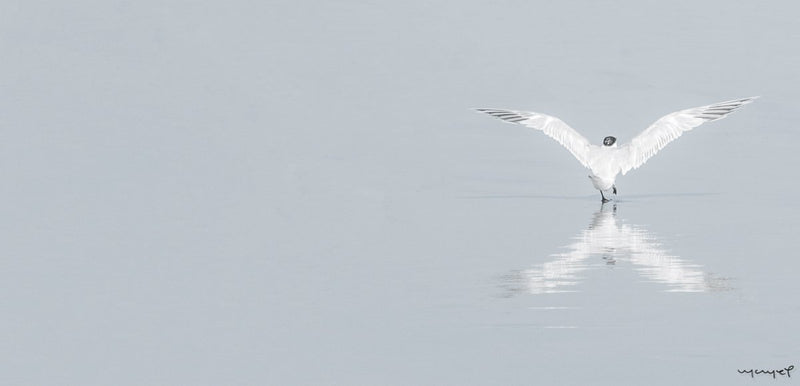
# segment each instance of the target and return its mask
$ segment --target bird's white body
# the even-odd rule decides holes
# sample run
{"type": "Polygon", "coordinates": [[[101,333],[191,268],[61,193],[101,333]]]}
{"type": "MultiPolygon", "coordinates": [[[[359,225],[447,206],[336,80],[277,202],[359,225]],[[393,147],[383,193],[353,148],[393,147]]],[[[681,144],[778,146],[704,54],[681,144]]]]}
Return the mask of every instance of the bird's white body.
{"type": "Polygon", "coordinates": [[[539,130],[554,139],[570,151],[580,163],[591,171],[590,178],[594,187],[600,191],[603,201],[607,201],[606,193],[616,193],[615,180],[618,174],[625,174],[632,169],[638,168],[670,142],[679,137],[686,132],[704,123],[724,118],[730,113],[758,97],[751,97],[678,111],[662,117],[628,143],[618,147],[614,137],[606,137],[602,145],[593,145],[584,137],[558,118],[538,113],[497,109],[476,109],[479,111],[511,123],[515,123],[539,130]]]}
{"type": "Polygon", "coordinates": [[[616,176],[620,173],[620,169],[616,166],[614,162],[607,162],[614,159],[614,151],[616,148],[616,144],[609,147],[599,147],[590,150],[589,159],[589,168],[591,172],[589,176],[594,187],[599,190],[605,192],[611,190],[615,183],[616,176]]]}

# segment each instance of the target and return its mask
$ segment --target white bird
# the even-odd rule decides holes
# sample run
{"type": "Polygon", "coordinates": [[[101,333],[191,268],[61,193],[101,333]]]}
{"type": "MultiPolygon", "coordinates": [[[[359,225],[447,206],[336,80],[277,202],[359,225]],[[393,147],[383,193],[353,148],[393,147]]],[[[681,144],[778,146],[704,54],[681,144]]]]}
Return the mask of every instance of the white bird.
{"type": "Polygon", "coordinates": [[[606,196],[612,193],[616,195],[615,179],[619,173],[625,174],[632,169],[638,168],[669,143],[688,131],[704,123],[721,119],[737,109],[759,97],[750,97],[682,110],[666,115],[658,120],[626,144],[618,147],[614,136],[604,137],[602,146],[594,145],[586,138],[558,118],[539,113],[499,109],[482,108],[474,109],[511,123],[520,124],[541,131],[561,144],[585,167],[591,170],[590,178],[594,187],[600,191],[603,203],[609,201],[606,196]]]}

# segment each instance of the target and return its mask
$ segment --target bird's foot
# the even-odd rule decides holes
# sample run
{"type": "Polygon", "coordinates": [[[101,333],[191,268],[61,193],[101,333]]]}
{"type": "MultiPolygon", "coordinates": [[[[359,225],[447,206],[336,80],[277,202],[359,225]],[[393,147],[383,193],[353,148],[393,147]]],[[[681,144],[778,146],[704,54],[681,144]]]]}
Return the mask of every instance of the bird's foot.
{"type": "Polygon", "coordinates": [[[602,203],[604,204],[611,201],[610,199],[607,199],[603,197],[602,199],[602,203]]]}

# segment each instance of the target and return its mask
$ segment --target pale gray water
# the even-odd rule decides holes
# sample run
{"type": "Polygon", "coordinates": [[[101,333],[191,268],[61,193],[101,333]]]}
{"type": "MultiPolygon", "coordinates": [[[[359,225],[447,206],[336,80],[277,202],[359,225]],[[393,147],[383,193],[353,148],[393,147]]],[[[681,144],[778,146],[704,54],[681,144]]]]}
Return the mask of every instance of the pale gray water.
{"type": "Polygon", "coordinates": [[[0,16],[1,73],[0,78],[0,158],[2,214],[0,385],[250,385],[325,384],[358,385],[746,384],[774,382],[769,375],[738,375],[736,369],[777,369],[800,364],[797,239],[800,223],[796,113],[800,36],[794,3],[668,2],[540,2],[215,2],[8,2],[0,16]],[[548,137],[471,112],[469,107],[496,107],[538,111],[558,116],[595,141],[613,133],[623,143],[665,113],[753,94],[764,97],[726,119],[702,126],[669,145],[642,168],[618,179],[619,201],[602,207],[581,165],[548,137]]]}

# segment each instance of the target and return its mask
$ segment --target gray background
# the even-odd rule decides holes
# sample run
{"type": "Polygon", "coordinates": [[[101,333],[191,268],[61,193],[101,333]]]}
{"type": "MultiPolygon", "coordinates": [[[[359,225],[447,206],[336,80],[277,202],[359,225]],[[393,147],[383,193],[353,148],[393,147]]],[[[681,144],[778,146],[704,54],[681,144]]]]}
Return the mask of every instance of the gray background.
{"type": "Polygon", "coordinates": [[[800,37],[796,8],[789,2],[507,2],[90,1],[68,2],[4,1],[0,18],[0,246],[0,383],[11,385],[501,384],[752,384],[735,369],[799,366],[796,238],[799,228],[796,116],[800,37]],[[625,142],[657,118],[674,110],[754,95],[764,97],[723,121],[706,124],[676,141],[641,168],[618,180],[617,222],[641,229],[663,250],[724,281],[725,291],[683,293],[646,278],[622,256],[613,268],[592,255],[571,292],[533,295],[518,280],[520,272],[540,266],[569,249],[599,209],[599,198],[581,166],[548,137],[470,112],[469,107],[497,107],[539,111],[560,117],[594,141],[611,134],[625,142]]]}

